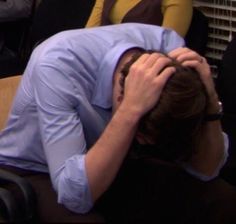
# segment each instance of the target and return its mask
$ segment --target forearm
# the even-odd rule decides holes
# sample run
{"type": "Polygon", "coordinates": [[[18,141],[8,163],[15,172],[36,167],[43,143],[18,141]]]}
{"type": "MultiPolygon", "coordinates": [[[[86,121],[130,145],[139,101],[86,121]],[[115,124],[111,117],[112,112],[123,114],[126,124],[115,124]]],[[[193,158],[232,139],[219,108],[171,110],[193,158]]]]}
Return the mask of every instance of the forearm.
{"type": "MultiPolygon", "coordinates": [[[[225,147],[223,133],[220,120],[217,120],[213,121],[207,121],[203,124],[199,143],[197,143],[197,147],[196,152],[197,152],[192,159],[191,162],[192,167],[196,169],[198,171],[208,176],[210,176],[216,172],[214,171],[218,168],[225,156],[225,147]]],[[[218,113],[219,109],[218,100],[218,98],[216,94],[212,94],[214,95],[210,97],[209,104],[207,110],[208,115],[209,114],[213,114],[218,113]]]]}
{"type": "MultiPolygon", "coordinates": [[[[116,84],[113,91],[113,98],[115,114],[102,135],[95,144],[88,152],[85,159],[85,162],[88,179],[93,199],[96,200],[110,185],[117,173],[128,151],[137,129],[138,123],[142,116],[152,109],[159,99],[160,96],[166,82],[173,73],[173,68],[162,69],[170,62],[170,59],[157,53],[152,54],[143,54],[137,61],[133,63],[126,78],[123,98],[120,105],[117,100],[117,97],[121,96],[119,87],[120,75],[119,69],[123,64],[118,65],[114,83],[116,84]]],[[[127,52],[124,58],[120,60],[123,62],[129,59],[131,55],[127,52]]]]}
{"type": "Polygon", "coordinates": [[[193,10],[192,4],[192,0],[180,0],[182,1],[176,0],[163,0],[162,9],[163,16],[163,21],[162,26],[165,27],[173,29],[180,35],[183,37],[185,37],[191,23],[193,10]]]}
{"type": "Polygon", "coordinates": [[[197,152],[192,158],[190,162],[191,167],[199,173],[200,173],[206,176],[212,176],[218,168],[221,163],[222,165],[222,160],[224,160],[225,154],[224,142],[223,133],[220,126],[219,121],[212,121],[204,125],[201,136],[200,141],[196,150],[197,152]]]}
{"type": "Polygon", "coordinates": [[[121,107],[114,115],[111,121],[100,138],[98,140],[94,146],[89,150],[86,156],[85,161],[86,170],[89,184],[93,200],[95,201],[109,186],[112,182],[118,171],[128,151],[130,145],[135,134],[138,121],[138,118],[133,115],[126,110],[121,107]]]}
{"type": "MultiPolygon", "coordinates": [[[[228,139],[224,138],[220,120],[216,120],[212,121],[205,121],[202,125],[200,132],[200,137],[196,140],[195,149],[195,153],[187,164],[182,164],[189,170],[188,168],[194,172],[204,176],[212,177],[215,176],[226,160],[227,156],[227,140],[228,139]]],[[[208,100],[208,104],[206,106],[206,114],[215,114],[220,112],[220,106],[218,102],[218,97],[215,89],[214,82],[212,76],[210,67],[206,59],[194,51],[187,48],[180,48],[172,51],[169,55],[179,61],[183,66],[190,67],[194,68],[199,74],[201,80],[205,87],[208,100]]]]}

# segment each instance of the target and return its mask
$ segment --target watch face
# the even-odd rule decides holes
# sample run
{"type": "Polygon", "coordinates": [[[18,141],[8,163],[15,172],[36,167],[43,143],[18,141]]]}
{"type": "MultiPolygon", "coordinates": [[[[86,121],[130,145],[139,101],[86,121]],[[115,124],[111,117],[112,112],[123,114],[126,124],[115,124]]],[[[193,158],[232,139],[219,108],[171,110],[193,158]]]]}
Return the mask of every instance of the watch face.
{"type": "Polygon", "coordinates": [[[219,113],[222,113],[223,111],[223,106],[221,101],[218,101],[219,109],[219,113]]]}

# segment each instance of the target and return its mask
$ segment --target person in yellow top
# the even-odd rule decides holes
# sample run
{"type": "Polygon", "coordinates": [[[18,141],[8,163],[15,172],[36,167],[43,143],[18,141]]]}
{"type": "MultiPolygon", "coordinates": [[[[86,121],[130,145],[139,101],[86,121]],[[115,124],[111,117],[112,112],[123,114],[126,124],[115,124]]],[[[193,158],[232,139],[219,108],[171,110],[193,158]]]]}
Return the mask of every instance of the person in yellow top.
{"type": "Polygon", "coordinates": [[[87,22],[86,27],[91,27],[103,25],[114,24],[125,22],[138,22],[149,23],[162,26],[173,29],[180,35],[184,38],[190,26],[193,12],[193,6],[192,0],[128,0],[96,0],[95,4],[93,8],[90,16],[87,22]],[[104,23],[103,19],[104,15],[104,11],[107,14],[109,21],[104,23]],[[151,18],[145,18],[146,16],[151,17],[151,16],[155,17],[162,16],[154,22],[151,18]],[[125,17],[128,17],[128,19],[124,20],[125,17]],[[132,15],[127,15],[132,12],[132,15]]]}

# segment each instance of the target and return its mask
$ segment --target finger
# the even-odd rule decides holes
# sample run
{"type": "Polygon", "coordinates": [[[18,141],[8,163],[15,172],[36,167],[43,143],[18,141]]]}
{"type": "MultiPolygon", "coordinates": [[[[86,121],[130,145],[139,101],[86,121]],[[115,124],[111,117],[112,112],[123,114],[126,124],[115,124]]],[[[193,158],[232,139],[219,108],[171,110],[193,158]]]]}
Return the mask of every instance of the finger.
{"type": "Polygon", "coordinates": [[[147,73],[151,74],[153,70],[153,66],[156,64],[160,57],[161,58],[167,57],[162,54],[157,53],[153,53],[151,54],[146,54],[142,56],[141,57],[139,61],[139,59],[135,62],[133,64],[130,69],[131,70],[146,70],[150,72],[146,72],[147,75],[147,73]]]}
{"type": "Polygon", "coordinates": [[[206,59],[206,58],[203,57],[199,55],[195,58],[190,59],[192,58],[187,59],[189,60],[185,60],[181,63],[183,66],[198,67],[202,68],[206,67],[209,67],[209,65],[206,59]]]}
{"type": "Polygon", "coordinates": [[[187,48],[179,48],[175,50],[174,50],[168,54],[171,57],[175,59],[179,62],[181,63],[182,62],[188,60],[197,60],[201,62],[203,61],[203,57],[196,52],[187,48]]]}
{"type": "Polygon", "coordinates": [[[156,52],[152,53],[145,53],[140,56],[133,64],[142,64],[149,63],[155,61],[155,59],[161,56],[165,56],[163,54],[156,52]]]}
{"type": "Polygon", "coordinates": [[[204,58],[200,55],[194,52],[187,52],[189,53],[182,54],[178,56],[176,60],[180,63],[182,64],[183,62],[188,61],[197,61],[201,63],[205,62],[204,61],[204,58]]]}
{"type": "Polygon", "coordinates": [[[144,67],[149,68],[153,67],[160,58],[167,57],[162,54],[158,53],[154,52],[156,53],[149,54],[149,56],[144,63],[143,62],[144,67]]]}
{"type": "Polygon", "coordinates": [[[157,75],[173,61],[169,58],[165,56],[163,57],[159,57],[156,61],[151,69],[152,74],[156,76],[157,75]]]}
{"type": "Polygon", "coordinates": [[[168,53],[168,57],[169,56],[172,58],[176,58],[180,55],[182,54],[191,51],[189,49],[184,47],[179,47],[181,48],[177,48],[168,53]]]}
{"type": "Polygon", "coordinates": [[[205,77],[206,74],[207,75],[211,75],[211,71],[210,67],[207,63],[198,61],[196,60],[192,60],[194,61],[187,61],[182,64],[184,66],[194,68],[200,75],[201,77],[202,75],[203,73],[205,77]]]}
{"type": "Polygon", "coordinates": [[[177,70],[173,67],[168,67],[164,69],[159,75],[158,77],[157,75],[156,82],[159,83],[160,88],[163,88],[169,79],[176,71],[177,70]]]}
{"type": "Polygon", "coordinates": [[[200,67],[205,66],[204,64],[204,60],[205,59],[201,58],[198,60],[188,60],[183,62],[182,65],[182,66],[189,67],[197,67],[202,66],[200,67]]]}
{"type": "Polygon", "coordinates": [[[184,62],[183,61],[182,66],[186,67],[190,67],[196,69],[198,72],[201,71],[202,65],[201,67],[202,63],[199,62],[201,61],[195,60],[189,60],[184,62]]]}
{"type": "Polygon", "coordinates": [[[141,55],[132,65],[136,66],[137,65],[144,64],[147,59],[149,58],[149,54],[147,53],[145,53],[141,55]]]}
{"type": "Polygon", "coordinates": [[[206,63],[207,63],[207,62],[206,58],[201,56],[200,58],[200,62],[201,64],[206,63]]]}
{"type": "Polygon", "coordinates": [[[170,53],[169,55],[180,63],[182,63],[189,60],[195,60],[200,62],[201,63],[206,62],[206,59],[200,55],[196,52],[187,48],[180,48],[182,49],[177,49],[177,50],[170,53]]]}

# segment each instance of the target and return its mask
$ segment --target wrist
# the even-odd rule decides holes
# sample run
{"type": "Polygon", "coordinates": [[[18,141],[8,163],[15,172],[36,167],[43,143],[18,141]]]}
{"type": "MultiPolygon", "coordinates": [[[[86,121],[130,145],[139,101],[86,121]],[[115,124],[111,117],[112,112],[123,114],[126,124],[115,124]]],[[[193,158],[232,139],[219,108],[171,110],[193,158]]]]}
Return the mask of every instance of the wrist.
{"type": "Polygon", "coordinates": [[[207,111],[207,113],[205,117],[205,121],[214,121],[219,120],[221,119],[223,115],[223,111],[222,104],[220,101],[217,101],[217,103],[213,103],[215,104],[211,107],[211,109],[207,111]]]}
{"type": "Polygon", "coordinates": [[[126,124],[134,125],[138,124],[138,123],[142,116],[140,112],[134,108],[130,107],[127,107],[122,104],[121,104],[117,110],[116,113],[117,116],[121,117],[122,120],[126,120],[124,121],[128,123],[126,124]]]}
{"type": "Polygon", "coordinates": [[[212,95],[214,96],[209,97],[209,99],[206,112],[208,113],[206,114],[215,114],[221,112],[222,112],[222,103],[220,102],[217,94],[212,95]]]}

